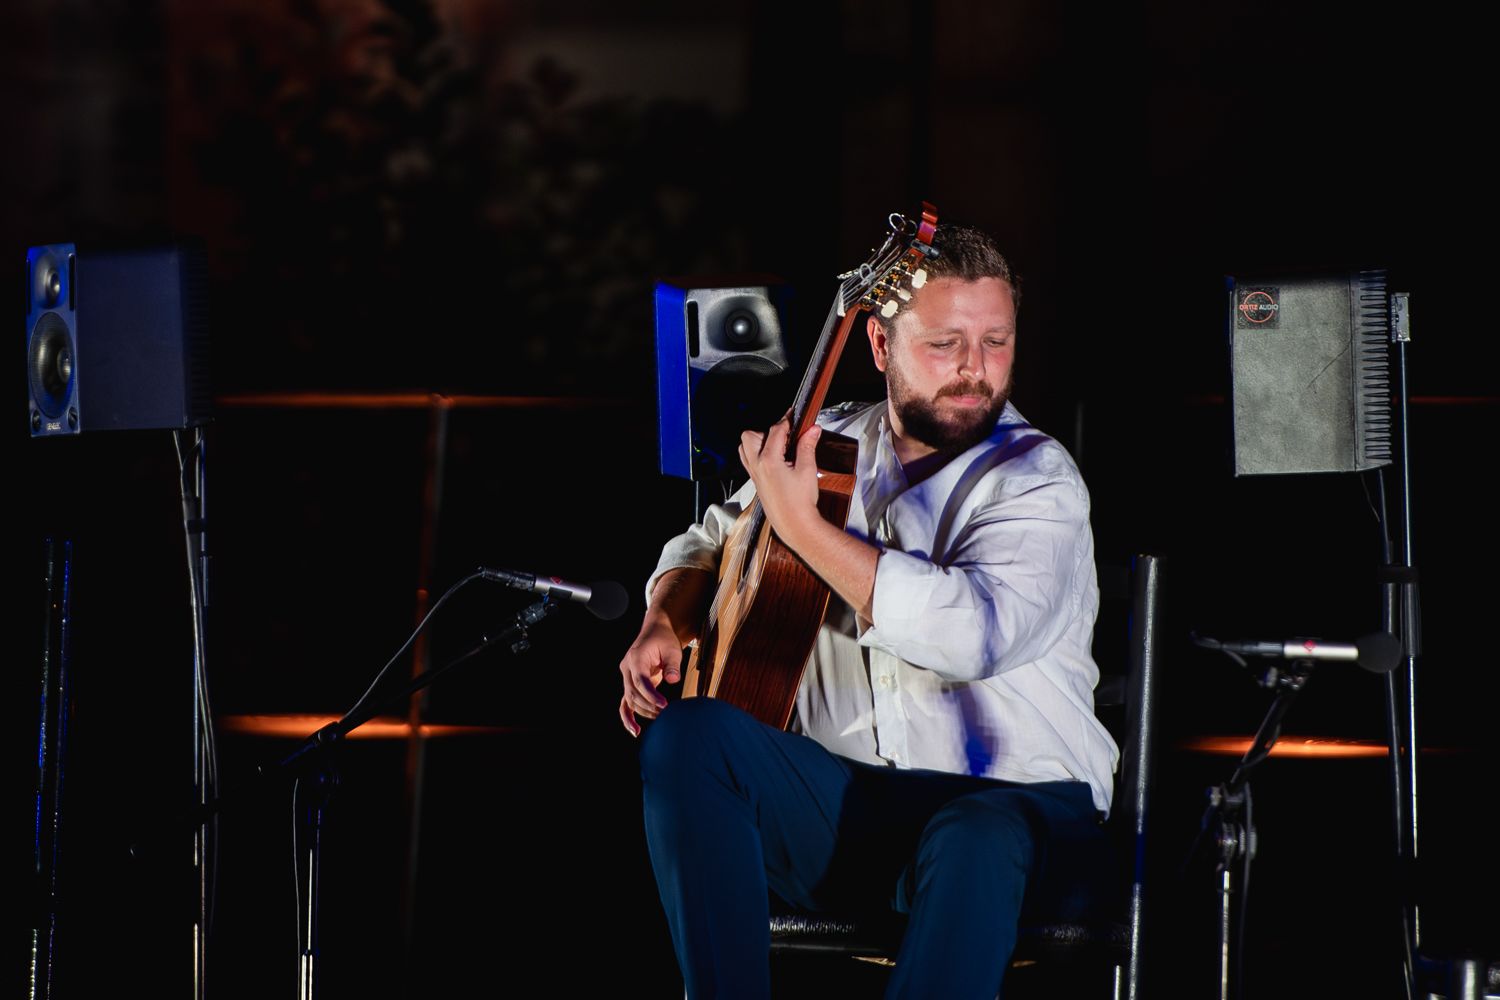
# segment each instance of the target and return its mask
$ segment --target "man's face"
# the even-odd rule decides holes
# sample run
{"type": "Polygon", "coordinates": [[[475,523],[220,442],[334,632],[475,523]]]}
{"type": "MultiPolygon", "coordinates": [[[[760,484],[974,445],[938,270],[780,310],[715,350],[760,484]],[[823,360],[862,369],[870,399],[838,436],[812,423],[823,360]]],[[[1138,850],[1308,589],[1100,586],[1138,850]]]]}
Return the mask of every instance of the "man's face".
{"type": "Polygon", "coordinates": [[[958,453],[987,438],[1008,398],[1015,347],[1015,307],[1010,283],[996,277],[974,281],[946,277],[930,280],[895,319],[894,330],[871,317],[867,325],[876,367],[886,374],[893,429],[899,439],[913,439],[933,451],[958,453]]]}

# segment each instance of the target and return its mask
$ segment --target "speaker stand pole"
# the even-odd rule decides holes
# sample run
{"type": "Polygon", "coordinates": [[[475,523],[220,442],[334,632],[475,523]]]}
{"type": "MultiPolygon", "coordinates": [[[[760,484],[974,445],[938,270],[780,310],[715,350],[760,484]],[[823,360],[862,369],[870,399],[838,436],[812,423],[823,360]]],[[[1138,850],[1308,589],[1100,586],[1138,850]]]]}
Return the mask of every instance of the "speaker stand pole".
{"type": "Polygon", "coordinates": [[[47,603],[46,624],[41,660],[35,801],[34,854],[37,905],[33,911],[29,995],[32,1000],[53,1000],[60,894],[61,795],[65,776],[70,710],[70,573],[72,562],[72,542],[66,539],[48,538],[46,542],[45,594],[47,603]]]}
{"type": "Polygon", "coordinates": [[[1415,1000],[1417,971],[1422,941],[1417,894],[1418,816],[1416,689],[1416,663],[1421,651],[1420,598],[1414,560],[1407,368],[1407,346],[1410,342],[1409,295],[1395,292],[1389,298],[1391,341],[1396,353],[1396,428],[1399,450],[1397,497],[1401,552],[1398,560],[1390,550],[1383,478],[1381,484],[1382,519],[1385,531],[1382,600],[1383,627],[1401,639],[1404,655],[1401,668],[1387,675],[1386,696],[1390,734],[1393,812],[1398,868],[1406,997],[1415,1000]]]}
{"type": "MultiPolygon", "coordinates": [[[[190,587],[193,641],[193,779],[198,814],[208,816],[207,806],[216,794],[217,774],[212,717],[206,680],[208,584],[208,558],[206,542],[206,434],[201,426],[193,429],[190,447],[184,448],[184,432],[174,430],[174,442],[177,450],[190,587]]],[[[206,1000],[207,953],[214,877],[211,855],[216,845],[207,824],[217,825],[216,816],[194,826],[193,861],[197,900],[193,923],[193,996],[198,1000],[206,1000]]]]}

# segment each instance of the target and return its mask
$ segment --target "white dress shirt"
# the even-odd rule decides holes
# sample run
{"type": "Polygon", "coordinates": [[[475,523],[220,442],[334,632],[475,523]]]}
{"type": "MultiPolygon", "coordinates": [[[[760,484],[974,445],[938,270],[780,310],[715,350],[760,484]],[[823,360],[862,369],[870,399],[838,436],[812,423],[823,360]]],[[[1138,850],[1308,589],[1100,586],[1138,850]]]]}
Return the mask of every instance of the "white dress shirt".
{"type": "MultiPolygon", "coordinates": [[[[872,626],[862,628],[849,604],[833,595],[797,696],[793,727],[833,752],[863,762],[977,775],[1018,782],[1077,780],[1088,782],[1097,808],[1108,812],[1118,748],[1092,710],[1098,671],[1089,651],[1098,605],[1088,494],[1075,464],[1062,445],[1029,425],[1008,403],[991,435],[915,486],[909,486],[891,439],[885,401],[864,408],[838,407],[819,414],[819,425],[858,441],[856,484],[846,531],[880,549],[874,585],[872,626]]],[[[735,520],[755,494],[749,482],[723,505],[711,506],[702,522],[668,543],[647,586],[648,597],[660,574],[677,567],[695,567],[717,573],[720,548],[735,520]]]]}

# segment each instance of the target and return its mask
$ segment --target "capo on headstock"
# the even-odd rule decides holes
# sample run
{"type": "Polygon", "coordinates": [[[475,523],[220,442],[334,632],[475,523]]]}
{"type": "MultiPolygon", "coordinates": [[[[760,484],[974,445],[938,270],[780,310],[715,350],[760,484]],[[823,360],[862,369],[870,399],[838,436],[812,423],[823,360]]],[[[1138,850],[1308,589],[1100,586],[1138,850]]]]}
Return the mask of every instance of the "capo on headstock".
{"type": "Polygon", "coordinates": [[[890,232],[878,250],[874,251],[871,258],[857,268],[839,276],[842,282],[838,313],[841,317],[853,305],[876,312],[885,320],[894,317],[904,303],[910,301],[912,291],[920,289],[926,280],[926,271],[922,264],[939,253],[931,244],[937,225],[936,208],[924,201],[920,221],[914,222],[896,212],[888,217],[890,232]],[[912,236],[903,242],[908,233],[912,236]]]}

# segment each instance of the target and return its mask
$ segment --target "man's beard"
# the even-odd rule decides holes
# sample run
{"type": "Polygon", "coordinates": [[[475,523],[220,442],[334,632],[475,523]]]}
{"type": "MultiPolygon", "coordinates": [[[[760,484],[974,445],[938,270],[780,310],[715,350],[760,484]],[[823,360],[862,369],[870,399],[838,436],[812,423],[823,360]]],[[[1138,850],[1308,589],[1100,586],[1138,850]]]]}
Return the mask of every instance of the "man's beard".
{"type": "Polygon", "coordinates": [[[903,433],[943,453],[957,455],[986,439],[993,429],[1010,396],[1012,381],[1008,375],[1004,388],[995,393],[987,382],[957,381],[940,389],[933,400],[919,398],[910,392],[909,386],[893,363],[887,369],[888,393],[892,408],[899,419],[903,433]],[[987,407],[952,411],[946,419],[938,410],[937,401],[946,396],[965,396],[984,396],[990,400],[987,407]]]}

